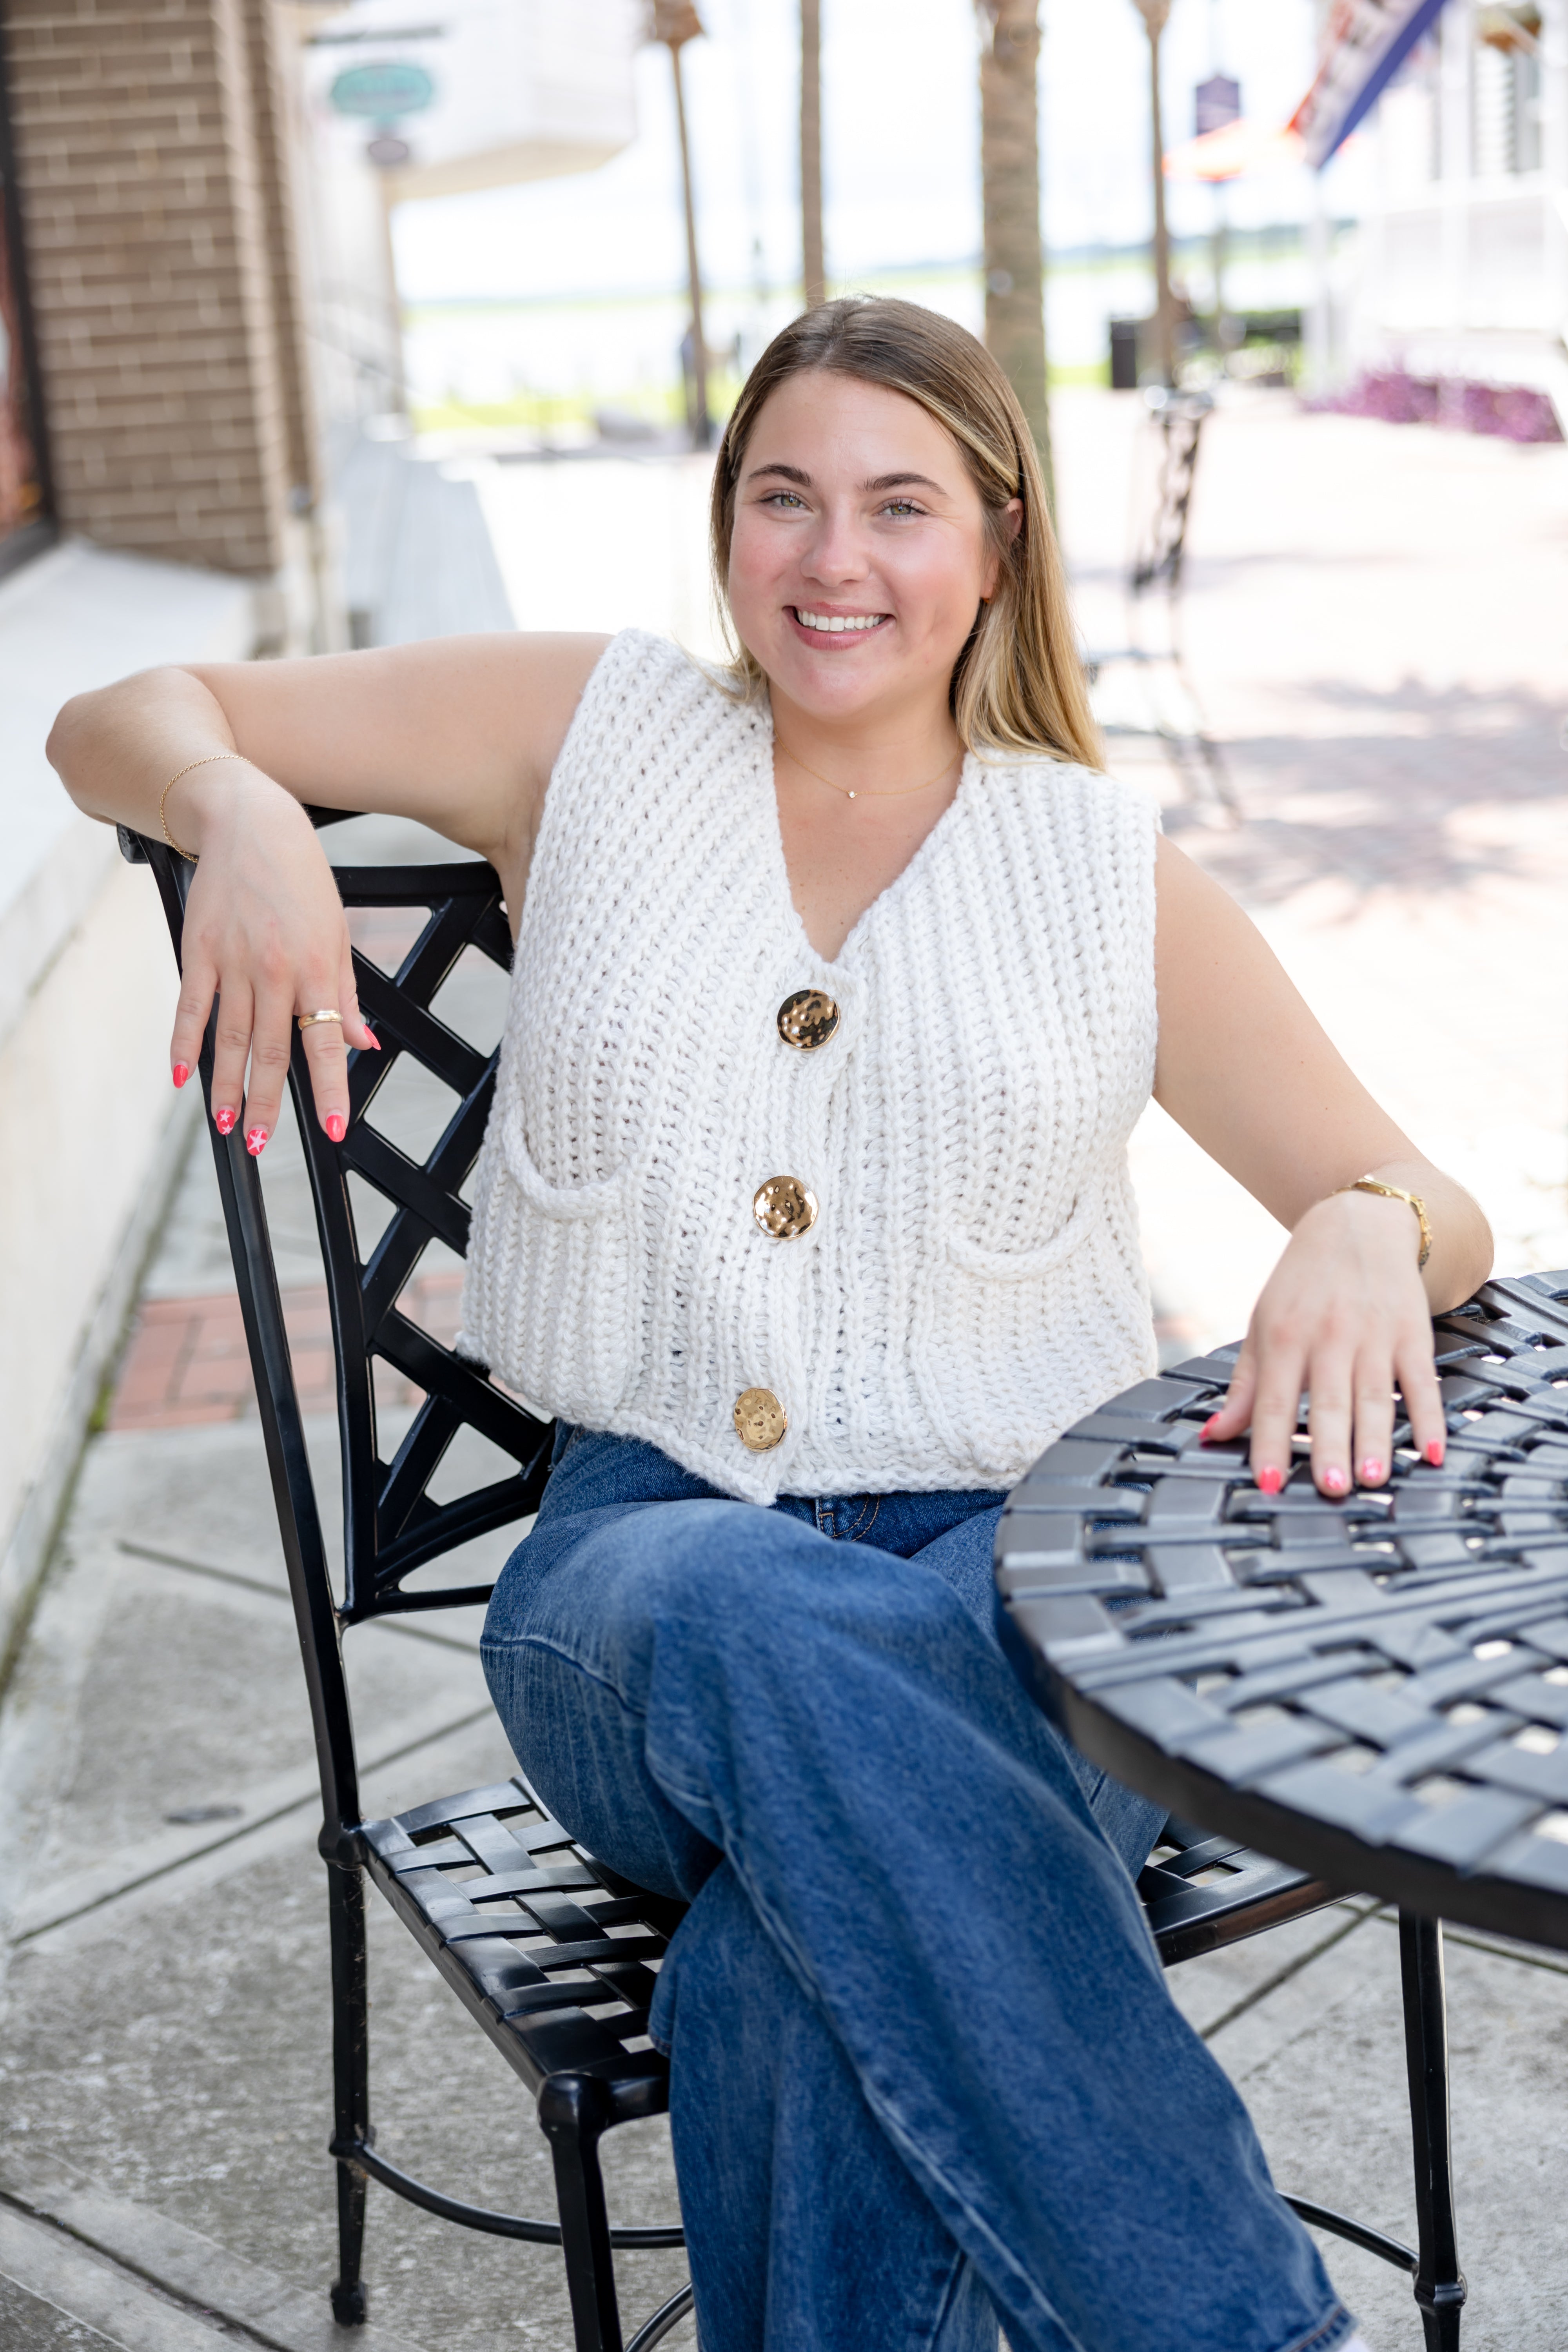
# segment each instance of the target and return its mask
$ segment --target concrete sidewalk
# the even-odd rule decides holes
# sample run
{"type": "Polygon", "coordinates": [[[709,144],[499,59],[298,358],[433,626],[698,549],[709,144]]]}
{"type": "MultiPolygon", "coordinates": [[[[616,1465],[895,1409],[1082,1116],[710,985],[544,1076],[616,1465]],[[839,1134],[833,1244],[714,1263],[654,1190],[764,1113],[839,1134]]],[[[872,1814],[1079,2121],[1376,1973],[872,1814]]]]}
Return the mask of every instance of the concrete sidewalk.
{"type": "MultiPolygon", "coordinates": [[[[325,1915],[308,1722],[258,1426],[235,1339],[232,1290],[205,1141],[197,1141],[19,1674],[0,1717],[0,1912],[8,1962],[0,2045],[0,2343],[19,2352],[110,2344],[132,2352],[193,2352],[216,2336],[297,2352],[337,2347],[568,2350],[570,2331],[556,2254],[455,2231],[372,2188],[367,2252],[373,2326],[356,2337],[331,2326],[324,2296],[333,2265],[325,1915]]],[[[1188,807],[1156,748],[1117,738],[1117,762],[1157,783],[1172,831],[1241,892],[1375,1089],[1480,1192],[1510,1265],[1568,1263],[1563,887],[1568,872],[1555,637],[1563,599],[1568,457],[1296,412],[1259,394],[1217,415],[1205,446],[1193,525],[1192,670],[1238,786],[1246,822],[1226,830],[1188,807]]],[[[1176,1972],[1172,1988],[1245,2091],[1281,2184],[1408,2238],[1413,2229],[1394,1930],[1376,1907],[1357,1902],[1176,1972]]],[[[1568,1961],[1467,1935],[1449,1940],[1466,2352],[1560,2352],[1568,2326],[1568,1961]]],[[[372,1903],[374,2086],[379,2143],[401,2164],[481,2204],[549,2213],[549,2160],[526,2100],[382,1905],[372,1903]]],[[[387,1811],[504,1773],[510,1760],[482,1687],[471,1613],[361,1628],[348,1644],[369,1805],[387,1811]]],[[[1279,1236],[1254,1206],[1156,1112],[1136,1147],[1149,1255],[1180,1346],[1234,1335],[1279,1236]]],[[[593,566],[626,507],[626,467],[474,469],[508,584],[548,572],[557,616],[588,617],[593,566]]],[[[1091,642],[1113,640],[1133,401],[1086,395],[1058,403],[1065,530],[1091,642]]],[[[620,582],[646,580],[646,607],[609,614],[687,630],[700,567],[700,483],[685,459],[642,499],[651,535],[679,540],[663,572],[651,540],[620,582]]],[[[301,1162],[286,1125],[265,1155],[263,1179],[301,1356],[322,1404],[318,1263],[301,1162]]],[[[1376,2352],[1415,2352],[1421,2331],[1404,2281],[1358,2252],[1331,2244],[1329,2263],[1376,2352]]],[[[664,2126],[616,2132],[605,2145],[617,2219],[675,2217],[664,2126]]],[[[679,2283],[678,2255],[623,2263],[629,2326],[679,2283]]],[[[323,1416],[310,1430],[323,1492],[335,1491],[335,1431],[323,1416]]],[[[499,1017],[483,972],[458,975],[475,1028],[499,1017]]],[[[453,1266],[422,1267],[428,1317],[448,1312],[453,1266]]],[[[359,855],[410,854],[417,845],[364,825],[359,855]]],[[[414,1133],[437,1108],[415,1088],[401,1110],[414,1133]]]]}

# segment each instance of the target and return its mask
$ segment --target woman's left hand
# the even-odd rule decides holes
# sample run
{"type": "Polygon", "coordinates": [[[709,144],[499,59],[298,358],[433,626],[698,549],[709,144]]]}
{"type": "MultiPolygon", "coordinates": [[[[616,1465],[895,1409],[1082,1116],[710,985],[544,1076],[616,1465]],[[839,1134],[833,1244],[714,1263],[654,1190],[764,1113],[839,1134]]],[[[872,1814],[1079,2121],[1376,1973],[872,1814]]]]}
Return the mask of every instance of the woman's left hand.
{"type": "Polygon", "coordinates": [[[1429,1463],[1441,1464],[1447,1430],[1435,1368],[1430,1302],[1417,1266],[1420,1231],[1407,1203],[1352,1190],[1321,1200],[1304,1213],[1258,1299],[1225,1402],[1205,1430],[1205,1441],[1233,1439],[1251,1426],[1250,1466],[1260,1489],[1277,1493],[1289,1472],[1300,1397],[1309,1397],[1311,1469],[1316,1486],[1328,1497],[1343,1496],[1354,1483],[1375,1487],[1389,1477],[1397,1385],[1410,1425],[1410,1441],[1429,1463]]]}
{"type": "MultiPolygon", "coordinates": [[[[1353,1076],[1241,908],[1163,837],[1156,848],[1157,1101],[1292,1234],[1260,1297],[1225,1402],[1205,1433],[1215,1441],[1237,1438],[1251,1425],[1250,1464],[1263,1491],[1277,1492],[1289,1474],[1302,1391],[1309,1393],[1311,1466],[1318,1488],[1331,1498],[1389,1477],[1397,1386],[1414,1444],[1429,1462],[1441,1462],[1447,1430],[1434,1363],[1431,1315],[1470,1297],[1490,1271],[1492,1237],[1474,1200],[1424,1156],[1353,1076]],[[1432,1247],[1421,1269],[1422,1228],[1406,1201],[1342,1188],[1369,1174],[1425,1202],[1432,1247]]],[[[1428,1016],[1415,982],[1412,1018],[1428,1016]]]]}

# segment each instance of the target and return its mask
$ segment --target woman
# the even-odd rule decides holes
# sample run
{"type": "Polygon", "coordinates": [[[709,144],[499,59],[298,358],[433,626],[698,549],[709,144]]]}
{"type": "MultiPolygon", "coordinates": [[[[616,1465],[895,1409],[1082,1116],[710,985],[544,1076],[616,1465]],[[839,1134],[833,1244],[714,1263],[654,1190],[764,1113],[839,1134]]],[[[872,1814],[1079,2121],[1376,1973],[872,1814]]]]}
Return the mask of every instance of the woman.
{"type": "Polygon", "coordinates": [[[561,1422],[540,1519],[498,1583],[485,1634],[486,1670],[516,1752],[549,1804],[616,1868],[692,1904],[662,1975],[651,2028],[672,2053],[672,2131],[707,2352],[994,2347],[1077,2352],[1331,2352],[1354,2336],[1309,2239],[1276,2193],[1239,2101],[1168,2000],[1131,1884],[1160,1816],[1067,1749],[1020,1692],[991,1635],[990,1549],[1002,1494],[1053,1434],[1153,1363],[1124,1144],[1150,1092],[1290,1230],[1211,1434],[1249,1438],[1258,1485],[1282,1485],[1300,1391],[1311,1392],[1311,1471],[1327,1496],[1388,1477],[1395,1382],[1427,1459],[1444,1448],[1428,1318],[1485,1277],[1490,1244],[1481,1215],[1366,1097],[1237,908],[1166,842],[1142,796],[1100,773],[1036,459],[1013,394],[978,343],[910,304],[831,303],[784,330],[752,372],[717,461],[712,545],[739,656],[715,676],[650,637],[479,637],[321,660],[153,672],[66,707],[50,753],[79,804],[196,855],[172,1063],[183,1085],[218,992],[214,1118],[265,1150],[300,1019],[323,1129],[343,1134],[347,1047],[375,1045],[356,1006],[343,916],[301,802],[415,815],[498,866],[518,941],[505,1051],[478,1185],[462,1344],[561,1422]]]}

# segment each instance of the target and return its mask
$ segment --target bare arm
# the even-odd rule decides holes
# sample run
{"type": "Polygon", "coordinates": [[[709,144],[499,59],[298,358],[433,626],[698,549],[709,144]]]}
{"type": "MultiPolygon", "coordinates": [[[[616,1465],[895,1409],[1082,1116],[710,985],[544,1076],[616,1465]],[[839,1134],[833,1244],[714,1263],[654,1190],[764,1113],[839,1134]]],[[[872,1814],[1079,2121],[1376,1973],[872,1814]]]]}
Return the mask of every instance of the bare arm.
{"type": "Polygon", "coordinates": [[[374,1045],[355,1003],[345,920],[326,861],[301,803],[410,815],[496,864],[516,923],[547,781],[604,637],[521,635],[460,638],[333,657],[151,671],[67,703],[51,731],[47,753],[75,801],[89,814],[156,835],[164,785],[183,769],[165,803],[171,835],[201,860],[186,914],[184,978],[170,1055],[176,1086],[195,1064],[215,993],[221,999],[212,1097],[226,1133],[244,1116],[247,1143],[258,1151],[277,1121],[296,1014],[334,1006],[344,1021],[306,1031],[318,1118],[330,1134],[342,1135],[348,1110],[345,1045],[374,1045]]]}
{"type": "Polygon", "coordinates": [[[1230,898],[1168,842],[1159,844],[1156,956],[1160,1027],[1155,1097],[1189,1134],[1290,1230],[1291,1239],[1259,1299],[1226,1401],[1212,1429],[1215,1439],[1237,1435],[1251,1423],[1253,1472],[1270,1488],[1288,1472],[1299,1394],[1310,1391],[1313,1474],[1329,1494],[1387,1477],[1395,1380],[1404,1392],[1415,1444],[1440,1458],[1446,1430],[1433,1364],[1429,1315],[1467,1297],[1490,1271],[1493,1245],[1484,1216],[1469,1195],[1427,1160],[1366,1092],[1325,1035],[1253,925],[1230,898]],[[1405,1202],[1338,1189],[1368,1173],[1424,1199],[1434,1241],[1426,1269],[1418,1270],[1419,1224],[1405,1202]]]}

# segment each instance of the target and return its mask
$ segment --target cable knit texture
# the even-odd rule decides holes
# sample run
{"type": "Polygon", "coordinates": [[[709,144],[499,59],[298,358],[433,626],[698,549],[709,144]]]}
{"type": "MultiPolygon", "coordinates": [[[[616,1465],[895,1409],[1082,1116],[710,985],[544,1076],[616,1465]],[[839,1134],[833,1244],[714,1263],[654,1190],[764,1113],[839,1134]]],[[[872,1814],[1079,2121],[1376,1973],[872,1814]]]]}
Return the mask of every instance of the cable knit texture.
{"type": "Polygon", "coordinates": [[[966,762],[954,803],[830,964],[812,949],[791,899],[777,818],[767,709],[736,706],[673,645],[631,630],[613,640],[589,681],[550,782],[521,920],[495,1103],[479,1166],[460,1346],[548,1414],[646,1439],[721,1489],[742,1498],[1008,1486],[1056,1434],[1155,1362],[1125,1143],[1151,1090],[1155,1041],[1153,805],[1132,787],[1057,761],[966,762]],[[759,1231],[751,1206],[759,1184],[795,1175],[821,1203],[811,1231],[783,1240],[759,1231]],[[778,1006],[806,987],[826,990],[842,1015],[830,1042],[804,1053],[780,1039],[778,1006]],[[772,1452],[748,1453],[732,1425],[736,1397],[750,1386],[773,1390],[788,1412],[788,1433],[772,1452]]]}

